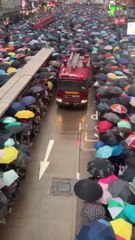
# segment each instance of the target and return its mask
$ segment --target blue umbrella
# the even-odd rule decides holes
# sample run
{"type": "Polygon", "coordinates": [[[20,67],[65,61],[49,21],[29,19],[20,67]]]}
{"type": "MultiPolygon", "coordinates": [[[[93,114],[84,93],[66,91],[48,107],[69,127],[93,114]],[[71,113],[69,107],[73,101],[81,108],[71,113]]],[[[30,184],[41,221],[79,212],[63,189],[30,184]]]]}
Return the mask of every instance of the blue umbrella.
{"type": "Polygon", "coordinates": [[[0,69],[0,75],[6,74],[5,70],[0,69]]]}
{"type": "Polygon", "coordinates": [[[123,144],[119,144],[117,145],[111,146],[112,150],[112,156],[119,156],[122,152],[124,148],[122,145],[123,144]]]}
{"type": "Polygon", "coordinates": [[[36,99],[32,96],[26,96],[22,98],[21,98],[20,102],[27,106],[34,104],[36,101],[36,99]]]}
{"type": "Polygon", "coordinates": [[[13,102],[12,104],[7,111],[7,113],[11,115],[12,116],[13,116],[19,111],[27,109],[26,108],[24,104],[19,102],[13,102]]]}
{"type": "Polygon", "coordinates": [[[111,224],[105,220],[101,219],[99,220],[93,221],[92,223],[83,225],[78,235],[76,240],[107,240],[111,239],[112,240],[116,240],[116,237],[112,228],[111,224]]]}
{"type": "Polygon", "coordinates": [[[112,148],[110,146],[106,145],[104,146],[99,148],[96,153],[96,158],[110,158],[108,157],[112,156],[112,148]]]}
{"type": "Polygon", "coordinates": [[[128,60],[123,58],[122,58],[117,61],[119,65],[120,64],[128,64],[128,60]]]}
{"type": "Polygon", "coordinates": [[[98,141],[95,145],[96,150],[100,149],[99,148],[104,146],[106,144],[104,142],[100,141],[98,141]]]}

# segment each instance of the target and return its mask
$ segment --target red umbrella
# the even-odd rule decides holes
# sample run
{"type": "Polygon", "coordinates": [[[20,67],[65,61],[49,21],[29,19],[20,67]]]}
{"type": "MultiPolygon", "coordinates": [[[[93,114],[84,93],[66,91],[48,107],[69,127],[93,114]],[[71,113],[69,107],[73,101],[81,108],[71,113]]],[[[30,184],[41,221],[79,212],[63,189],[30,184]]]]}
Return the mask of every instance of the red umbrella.
{"type": "Polygon", "coordinates": [[[98,132],[102,133],[112,128],[113,124],[110,122],[106,120],[102,121],[101,121],[97,124],[96,128],[98,131],[98,132]]]}
{"type": "Polygon", "coordinates": [[[127,110],[123,105],[119,104],[114,104],[110,106],[110,109],[114,112],[116,112],[120,114],[126,114],[127,112],[127,110]]]}
{"type": "Polygon", "coordinates": [[[131,134],[126,138],[126,142],[129,147],[135,148],[135,134],[131,134]]]}

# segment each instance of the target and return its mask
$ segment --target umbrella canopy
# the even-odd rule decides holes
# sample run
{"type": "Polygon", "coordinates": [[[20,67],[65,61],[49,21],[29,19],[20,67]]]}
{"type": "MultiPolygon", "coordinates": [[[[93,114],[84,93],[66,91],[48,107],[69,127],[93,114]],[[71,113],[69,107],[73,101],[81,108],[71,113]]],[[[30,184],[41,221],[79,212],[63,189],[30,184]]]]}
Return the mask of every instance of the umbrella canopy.
{"type": "Polygon", "coordinates": [[[18,111],[25,110],[26,108],[24,104],[20,102],[13,102],[9,108],[7,112],[9,112],[7,113],[14,116],[18,111]]]}
{"type": "Polygon", "coordinates": [[[109,210],[111,217],[112,215],[112,219],[119,219],[117,218],[127,219],[124,217],[124,213],[123,212],[125,208],[125,203],[122,199],[118,197],[119,198],[114,198],[110,199],[108,206],[108,212],[109,210]]]}
{"type": "Polygon", "coordinates": [[[9,134],[4,134],[0,135],[0,146],[3,147],[5,142],[9,139],[11,135],[9,134]]]}
{"type": "Polygon", "coordinates": [[[15,145],[15,142],[13,138],[9,138],[4,144],[4,147],[11,147],[15,145]]]}
{"type": "Polygon", "coordinates": [[[20,126],[14,125],[16,126],[12,126],[5,129],[5,132],[8,134],[12,135],[16,134],[25,130],[25,127],[24,126],[20,126]]]}
{"type": "Polygon", "coordinates": [[[135,223],[135,205],[128,204],[125,208],[124,210],[124,214],[128,221],[132,222],[130,223],[135,223]]]}
{"type": "Polygon", "coordinates": [[[132,234],[132,225],[126,221],[122,219],[117,219],[115,220],[114,220],[110,222],[114,231],[116,235],[117,236],[118,236],[125,240],[131,240],[132,234]]]}
{"type": "Polygon", "coordinates": [[[8,164],[12,162],[16,159],[17,159],[18,153],[19,153],[17,149],[14,147],[6,147],[2,150],[4,150],[4,154],[1,156],[0,157],[0,164],[8,164]]]}
{"type": "Polygon", "coordinates": [[[29,119],[34,117],[35,115],[32,111],[26,110],[21,110],[23,111],[19,111],[15,114],[15,118],[16,117],[20,119],[29,119]]]}
{"type": "Polygon", "coordinates": [[[109,158],[112,154],[112,148],[110,146],[106,145],[104,146],[99,148],[96,152],[96,158],[102,158],[100,159],[105,158],[109,158]]]}
{"type": "Polygon", "coordinates": [[[117,125],[118,127],[123,128],[127,128],[132,129],[132,126],[131,125],[128,121],[122,120],[118,122],[117,125]]]}
{"type": "Polygon", "coordinates": [[[120,176],[120,180],[121,179],[128,182],[132,182],[132,181],[135,176],[135,169],[131,167],[128,166],[125,170],[122,176],[120,176]]]}
{"type": "Polygon", "coordinates": [[[106,120],[102,121],[100,121],[97,125],[96,127],[99,132],[104,132],[112,128],[113,124],[110,122],[106,120]]]}
{"type": "Polygon", "coordinates": [[[33,96],[26,96],[20,99],[20,100],[24,105],[28,106],[33,104],[37,101],[36,100],[33,96]]]}
{"type": "Polygon", "coordinates": [[[84,205],[81,211],[81,216],[86,220],[89,222],[96,221],[94,220],[101,219],[105,219],[106,217],[105,209],[104,208],[101,204],[97,203],[84,203],[84,205]]]}
{"type": "Polygon", "coordinates": [[[134,195],[129,188],[129,186],[130,186],[128,182],[118,179],[119,180],[112,181],[109,183],[108,190],[112,195],[115,199],[115,197],[119,197],[125,201],[129,203],[134,204],[135,202],[135,197],[134,195]]]}
{"type": "Polygon", "coordinates": [[[128,90],[128,92],[130,96],[134,96],[135,98],[135,84],[132,84],[128,90]]]}
{"type": "Polygon", "coordinates": [[[4,127],[5,129],[15,126],[21,126],[23,124],[21,122],[15,121],[17,122],[10,123],[4,126],[6,127],[4,127]]]}
{"type": "Polygon", "coordinates": [[[25,153],[20,151],[17,158],[15,162],[15,165],[21,167],[26,167],[29,162],[30,162],[31,158],[25,153]]]}
{"type": "Polygon", "coordinates": [[[127,140],[125,140],[128,146],[134,148],[135,148],[135,134],[131,134],[125,139],[127,140]]]}
{"type": "Polygon", "coordinates": [[[118,136],[113,132],[110,130],[109,130],[105,132],[100,134],[99,137],[101,141],[102,141],[107,145],[117,145],[119,143],[120,139],[118,138],[120,138],[118,134],[118,136]]]}
{"type": "Polygon", "coordinates": [[[102,197],[96,202],[106,205],[108,205],[109,201],[112,197],[112,196],[108,190],[107,189],[108,185],[103,183],[100,183],[99,181],[99,183],[103,190],[103,194],[102,197]]]}
{"type": "Polygon", "coordinates": [[[18,175],[13,169],[8,171],[7,171],[3,173],[4,180],[5,184],[5,186],[10,186],[13,182],[17,180],[19,176],[18,175]]]}
{"type": "Polygon", "coordinates": [[[118,179],[119,178],[114,175],[111,175],[111,176],[104,178],[98,180],[99,183],[103,183],[107,185],[112,181],[114,181],[118,179]]]}
{"type": "Polygon", "coordinates": [[[103,116],[103,118],[108,120],[109,121],[113,123],[116,123],[120,121],[120,118],[114,113],[108,112],[110,113],[105,113],[103,116]]]}
{"type": "Polygon", "coordinates": [[[135,114],[133,114],[129,116],[129,119],[131,123],[135,124],[135,114]]]}
{"type": "Polygon", "coordinates": [[[2,191],[0,191],[0,209],[3,211],[7,211],[7,208],[8,200],[5,195],[4,195],[2,191]]]}
{"type": "Polygon", "coordinates": [[[84,200],[88,202],[93,202],[97,200],[102,196],[103,192],[103,191],[100,185],[95,181],[89,180],[91,179],[83,179],[85,180],[80,180],[76,183],[74,187],[74,191],[77,196],[78,197],[83,200],[84,200]]]}
{"type": "Polygon", "coordinates": [[[118,156],[123,152],[124,148],[122,144],[118,144],[118,145],[111,146],[112,150],[112,156],[118,156]]]}
{"type": "Polygon", "coordinates": [[[113,175],[114,171],[115,171],[114,167],[109,160],[105,159],[97,159],[93,161],[91,161],[89,162],[87,167],[87,171],[91,173],[93,177],[98,178],[102,178],[107,177],[111,175],[113,175]]]}
{"type": "Polygon", "coordinates": [[[81,229],[78,235],[77,236],[77,240],[107,240],[111,239],[109,240],[116,240],[116,238],[113,230],[110,223],[104,220],[105,219],[102,219],[94,221],[92,223],[83,225],[81,228],[81,229]]]}
{"type": "Polygon", "coordinates": [[[41,86],[37,85],[38,86],[31,87],[28,91],[28,93],[39,93],[44,91],[44,90],[41,86]]]}
{"type": "Polygon", "coordinates": [[[119,104],[114,104],[110,106],[110,109],[114,112],[121,114],[126,114],[127,112],[127,110],[123,105],[119,104]]]}
{"type": "Polygon", "coordinates": [[[1,119],[1,121],[3,124],[7,124],[16,122],[16,119],[12,117],[5,117],[1,119]]]}

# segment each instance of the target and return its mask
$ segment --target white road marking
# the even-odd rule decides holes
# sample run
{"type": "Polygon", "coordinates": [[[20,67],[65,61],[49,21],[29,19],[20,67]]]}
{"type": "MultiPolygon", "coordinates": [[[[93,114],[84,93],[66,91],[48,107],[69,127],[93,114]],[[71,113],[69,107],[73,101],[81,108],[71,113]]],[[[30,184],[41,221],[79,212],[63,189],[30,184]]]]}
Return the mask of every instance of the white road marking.
{"type": "Polygon", "coordinates": [[[82,151],[88,151],[93,152],[97,150],[94,148],[83,148],[83,147],[79,149],[82,151]]]}
{"type": "Polygon", "coordinates": [[[54,140],[50,140],[45,154],[44,160],[40,162],[39,178],[39,181],[41,179],[43,175],[50,163],[50,162],[47,161],[51,152],[54,142],[54,140]]]}
{"type": "Polygon", "coordinates": [[[87,142],[97,142],[99,140],[93,139],[88,139],[87,132],[85,134],[84,140],[87,142]]]}
{"type": "Polygon", "coordinates": [[[79,122],[79,131],[83,130],[82,129],[82,124],[83,123],[79,122]]]}
{"type": "Polygon", "coordinates": [[[78,181],[80,178],[80,174],[81,173],[77,172],[77,177],[76,177],[78,181]]]}
{"type": "Polygon", "coordinates": [[[97,121],[98,119],[98,111],[96,111],[96,113],[92,115],[91,114],[91,119],[97,121]]]}

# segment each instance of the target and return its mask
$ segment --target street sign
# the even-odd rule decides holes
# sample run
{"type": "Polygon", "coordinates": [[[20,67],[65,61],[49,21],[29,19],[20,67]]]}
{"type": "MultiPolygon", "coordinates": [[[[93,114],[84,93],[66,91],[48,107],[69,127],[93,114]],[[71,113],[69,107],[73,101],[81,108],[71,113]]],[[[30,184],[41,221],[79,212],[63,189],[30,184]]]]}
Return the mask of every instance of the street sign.
{"type": "Polygon", "coordinates": [[[120,24],[121,25],[126,24],[126,19],[124,18],[116,18],[115,17],[114,22],[115,25],[119,25],[120,24]]]}
{"type": "Polygon", "coordinates": [[[127,27],[127,35],[135,35],[135,22],[128,22],[127,27]]]}

